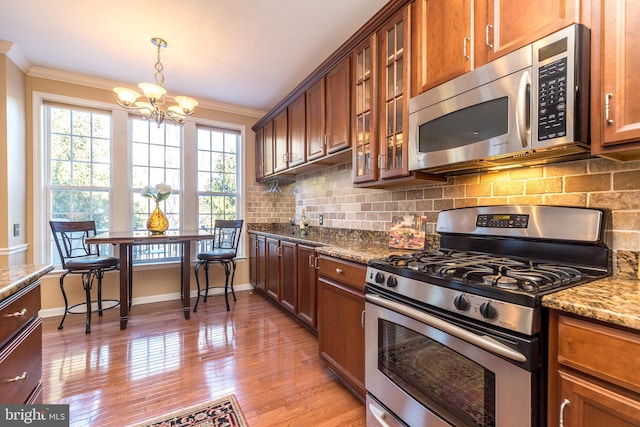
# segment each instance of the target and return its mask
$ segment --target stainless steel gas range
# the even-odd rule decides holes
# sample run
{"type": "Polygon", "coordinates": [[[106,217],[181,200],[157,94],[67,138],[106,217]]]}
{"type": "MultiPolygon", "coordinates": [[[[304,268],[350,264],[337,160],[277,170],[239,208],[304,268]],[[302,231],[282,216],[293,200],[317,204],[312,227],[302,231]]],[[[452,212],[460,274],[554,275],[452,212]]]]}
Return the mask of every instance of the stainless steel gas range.
{"type": "Polygon", "coordinates": [[[452,426],[546,426],[546,328],[541,301],[543,295],[610,275],[610,252],[605,242],[605,231],[610,218],[605,210],[550,206],[489,206],[447,210],[440,213],[436,227],[441,239],[439,251],[421,252],[369,261],[367,272],[365,322],[365,383],[367,391],[367,425],[452,426]]]}

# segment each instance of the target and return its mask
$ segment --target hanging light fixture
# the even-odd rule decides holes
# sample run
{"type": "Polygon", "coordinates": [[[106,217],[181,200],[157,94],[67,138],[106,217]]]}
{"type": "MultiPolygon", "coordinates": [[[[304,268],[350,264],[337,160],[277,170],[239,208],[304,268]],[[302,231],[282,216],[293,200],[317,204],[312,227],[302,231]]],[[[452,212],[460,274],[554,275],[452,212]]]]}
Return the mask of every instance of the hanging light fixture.
{"type": "Polygon", "coordinates": [[[163,69],[160,58],[160,51],[167,46],[167,42],[160,38],[155,37],[150,40],[157,48],[157,61],[155,65],[155,83],[141,83],[138,85],[147,99],[147,101],[136,101],[141,96],[137,91],[122,87],[116,87],[113,89],[118,96],[117,104],[127,109],[139,111],[143,115],[145,119],[153,121],[159,126],[164,122],[165,117],[181,125],[185,123],[184,118],[194,113],[194,110],[198,103],[195,99],[185,96],[174,96],[175,101],[178,105],[169,106],[167,109],[163,109],[166,91],[163,87],[164,80],[163,69]]]}

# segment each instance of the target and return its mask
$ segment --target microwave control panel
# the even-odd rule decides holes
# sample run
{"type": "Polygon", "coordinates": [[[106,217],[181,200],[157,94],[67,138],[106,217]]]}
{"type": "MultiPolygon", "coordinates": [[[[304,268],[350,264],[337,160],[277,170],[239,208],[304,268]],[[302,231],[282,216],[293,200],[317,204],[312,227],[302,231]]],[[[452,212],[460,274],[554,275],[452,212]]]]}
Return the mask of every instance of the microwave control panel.
{"type": "Polygon", "coordinates": [[[538,85],[539,89],[538,106],[538,140],[541,141],[551,139],[564,137],[567,133],[567,119],[566,115],[567,105],[567,58],[565,57],[543,66],[539,67],[539,80],[538,85]]]}

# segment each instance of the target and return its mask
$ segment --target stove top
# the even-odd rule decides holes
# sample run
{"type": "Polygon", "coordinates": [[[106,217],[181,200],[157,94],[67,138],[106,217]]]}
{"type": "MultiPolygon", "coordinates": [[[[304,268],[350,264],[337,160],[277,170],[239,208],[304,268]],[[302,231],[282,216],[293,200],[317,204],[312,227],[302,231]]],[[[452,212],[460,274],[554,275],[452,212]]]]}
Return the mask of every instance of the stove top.
{"type": "Polygon", "coordinates": [[[609,276],[609,252],[602,238],[606,214],[600,210],[559,207],[517,206],[493,206],[442,211],[439,217],[437,229],[441,235],[441,246],[439,250],[418,252],[369,261],[367,273],[367,290],[406,300],[414,304],[429,306],[492,325],[527,334],[533,334],[540,330],[540,308],[542,295],[609,276]]]}

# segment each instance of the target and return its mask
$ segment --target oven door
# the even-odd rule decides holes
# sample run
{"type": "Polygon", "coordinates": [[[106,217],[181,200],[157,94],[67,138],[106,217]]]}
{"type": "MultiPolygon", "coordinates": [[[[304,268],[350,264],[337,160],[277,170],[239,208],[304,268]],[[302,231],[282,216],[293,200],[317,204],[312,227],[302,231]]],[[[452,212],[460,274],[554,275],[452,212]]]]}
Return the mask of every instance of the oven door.
{"type": "Polygon", "coordinates": [[[479,334],[428,313],[374,294],[366,294],[365,320],[365,380],[367,392],[382,404],[367,405],[367,426],[384,426],[383,419],[399,419],[409,426],[532,426],[532,400],[536,379],[534,374],[517,365],[525,356],[484,333],[479,334]]]}

